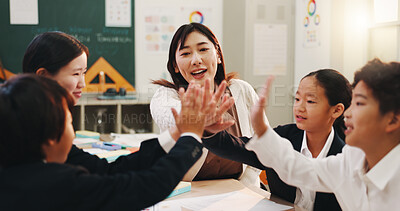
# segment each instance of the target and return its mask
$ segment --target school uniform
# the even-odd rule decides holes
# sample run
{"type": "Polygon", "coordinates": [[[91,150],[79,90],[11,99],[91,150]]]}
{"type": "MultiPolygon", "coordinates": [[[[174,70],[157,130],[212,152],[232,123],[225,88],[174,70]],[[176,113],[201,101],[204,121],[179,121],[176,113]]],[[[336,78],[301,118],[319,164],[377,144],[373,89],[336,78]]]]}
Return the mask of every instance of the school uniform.
{"type": "Polygon", "coordinates": [[[36,161],[6,168],[0,170],[0,210],[120,210],[140,210],[150,206],[166,198],[181,180],[186,172],[198,159],[202,153],[202,144],[192,136],[182,136],[168,154],[162,153],[162,147],[157,139],[153,139],[143,142],[138,152],[128,156],[124,156],[112,165],[105,165],[102,159],[96,159],[76,149],[71,153],[79,153],[81,158],[87,157],[87,162],[79,162],[90,169],[89,171],[81,166],[67,164],[47,163],[40,161],[36,161]],[[96,170],[99,174],[91,173],[96,170]],[[118,173],[125,172],[123,175],[118,173]]]}
{"type": "MultiPolygon", "coordinates": [[[[246,149],[245,145],[250,139],[245,137],[239,139],[230,135],[226,132],[222,132],[208,139],[203,139],[203,144],[206,148],[220,156],[224,157],[248,164],[261,169],[265,169],[266,171],[267,178],[271,193],[290,202],[294,203],[296,198],[296,187],[288,185],[281,180],[276,172],[271,168],[269,168],[261,164],[255,153],[246,149]]],[[[297,128],[296,124],[287,124],[289,125],[279,126],[273,129],[281,136],[288,139],[296,151],[300,151],[303,140],[304,131],[297,128]]],[[[341,210],[339,205],[333,193],[327,193],[317,192],[315,195],[314,210],[341,210]]],[[[332,143],[328,151],[327,156],[331,155],[335,155],[341,152],[344,145],[346,144],[344,142],[335,131],[333,138],[332,143]]]]}
{"type": "Polygon", "coordinates": [[[357,211],[360,210],[397,210],[400,206],[400,202],[398,195],[400,191],[400,144],[395,146],[377,163],[371,168],[369,168],[364,151],[357,147],[345,145],[340,153],[335,156],[329,156],[323,159],[309,159],[295,151],[289,141],[281,137],[273,130],[268,129],[261,137],[255,137],[245,145],[248,150],[253,151],[263,165],[273,167],[279,174],[281,178],[289,184],[309,189],[325,192],[333,192],[343,210],[357,211]]]}

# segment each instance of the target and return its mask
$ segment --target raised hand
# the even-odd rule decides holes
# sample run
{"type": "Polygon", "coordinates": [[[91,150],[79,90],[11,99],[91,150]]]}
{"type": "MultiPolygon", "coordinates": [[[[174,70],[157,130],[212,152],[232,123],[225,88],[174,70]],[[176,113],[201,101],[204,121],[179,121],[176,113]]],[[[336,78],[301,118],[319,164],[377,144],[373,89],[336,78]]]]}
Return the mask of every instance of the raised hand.
{"type": "Polygon", "coordinates": [[[259,101],[253,105],[252,109],[251,110],[251,119],[252,125],[257,136],[261,136],[266,132],[268,128],[268,124],[264,122],[264,108],[265,108],[270,90],[271,85],[275,77],[271,76],[269,77],[268,77],[264,85],[264,86],[259,95],[259,101]]]}
{"type": "Polygon", "coordinates": [[[212,99],[212,93],[210,85],[210,81],[208,80],[203,88],[201,88],[193,82],[190,83],[186,93],[182,87],[179,91],[181,98],[181,110],[179,115],[176,110],[172,108],[171,110],[175,120],[177,133],[181,134],[187,132],[191,132],[196,134],[201,138],[205,127],[206,115],[210,113],[216,112],[216,101],[212,99]]]}
{"type": "Polygon", "coordinates": [[[227,94],[223,97],[222,101],[216,111],[214,117],[214,123],[205,127],[205,130],[210,133],[217,133],[221,131],[226,129],[234,124],[236,122],[233,120],[224,120],[222,117],[223,114],[228,111],[228,109],[232,107],[234,103],[234,99],[227,94]]]}

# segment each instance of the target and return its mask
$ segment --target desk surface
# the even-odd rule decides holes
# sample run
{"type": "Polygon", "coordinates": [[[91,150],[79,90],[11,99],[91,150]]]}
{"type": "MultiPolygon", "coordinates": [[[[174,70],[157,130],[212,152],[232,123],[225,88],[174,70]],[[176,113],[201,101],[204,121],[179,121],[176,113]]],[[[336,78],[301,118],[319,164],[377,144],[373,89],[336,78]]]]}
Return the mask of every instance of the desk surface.
{"type": "Polygon", "coordinates": [[[133,96],[134,96],[134,99],[112,99],[106,100],[108,99],[100,100],[99,101],[98,96],[102,96],[102,93],[84,93],[81,98],[78,100],[77,105],[119,105],[117,104],[124,105],[130,105],[145,104],[149,104],[151,100],[152,97],[152,93],[130,93],[126,95],[133,96]]]}
{"type": "Polygon", "coordinates": [[[183,210],[187,211],[194,210],[271,210],[300,210],[297,206],[295,207],[290,203],[273,197],[270,201],[270,193],[255,187],[246,187],[238,181],[233,179],[226,179],[222,180],[216,180],[198,181],[192,182],[191,191],[186,193],[169,198],[148,209],[151,210],[183,210]]]}

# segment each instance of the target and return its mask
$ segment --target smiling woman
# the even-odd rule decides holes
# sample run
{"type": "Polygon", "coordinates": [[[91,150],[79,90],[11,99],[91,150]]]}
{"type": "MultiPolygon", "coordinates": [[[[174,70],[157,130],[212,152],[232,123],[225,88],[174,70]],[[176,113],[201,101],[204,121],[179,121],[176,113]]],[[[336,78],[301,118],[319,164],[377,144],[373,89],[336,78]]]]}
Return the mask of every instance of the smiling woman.
{"type": "Polygon", "coordinates": [[[78,40],[72,36],[61,32],[45,32],[35,37],[28,46],[23,59],[23,73],[34,73],[46,76],[55,80],[69,92],[75,99],[75,103],[81,96],[82,90],[85,86],[85,74],[87,70],[87,58],[89,55],[89,49],[78,40]]]}
{"type": "MultiPolygon", "coordinates": [[[[189,23],[181,26],[176,32],[171,42],[167,67],[173,81],[159,80],[152,82],[161,86],[156,92],[151,101],[150,107],[152,116],[159,128],[164,131],[175,125],[174,119],[170,109],[174,108],[179,111],[181,103],[177,90],[181,87],[187,87],[189,81],[193,81],[202,87],[208,78],[211,82],[211,86],[215,88],[220,85],[223,80],[227,81],[228,85],[225,91],[227,95],[233,96],[235,102],[234,106],[223,115],[224,120],[229,120],[234,123],[231,127],[227,129],[231,134],[239,136],[253,136],[253,129],[250,123],[250,107],[259,99],[251,85],[244,81],[236,79],[236,73],[232,73],[226,74],[224,60],[221,47],[217,39],[211,30],[207,27],[198,23],[189,23]]],[[[236,162],[221,158],[210,152],[204,151],[203,155],[190,171],[185,175],[184,180],[188,181],[195,180],[230,178],[238,179],[246,184],[255,185],[259,186],[259,170],[236,162]]],[[[210,113],[206,126],[204,135],[210,135],[216,130],[218,123],[210,113]]]]}

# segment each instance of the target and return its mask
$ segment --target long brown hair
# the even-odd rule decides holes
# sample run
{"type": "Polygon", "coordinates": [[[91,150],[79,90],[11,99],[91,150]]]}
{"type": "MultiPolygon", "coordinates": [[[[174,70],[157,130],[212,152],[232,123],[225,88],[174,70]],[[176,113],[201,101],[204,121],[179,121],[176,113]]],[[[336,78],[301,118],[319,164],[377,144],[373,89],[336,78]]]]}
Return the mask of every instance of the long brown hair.
{"type": "Polygon", "coordinates": [[[187,87],[188,83],[181,74],[180,72],[176,73],[175,71],[176,65],[177,67],[175,54],[179,45],[185,43],[187,36],[191,33],[195,31],[200,33],[207,37],[211,41],[215,47],[218,54],[220,56],[221,62],[217,67],[217,71],[214,79],[216,84],[220,84],[224,79],[229,83],[230,79],[237,78],[237,73],[232,73],[226,74],[224,60],[221,47],[216,37],[212,31],[206,26],[202,24],[198,23],[189,23],[181,26],[175,33],[171,42],[169,50],[169,58],[167,64],[167,68],[173,81],[173,83],[163,79],[152,81],[152,83],[163,86],[176,89],[177,90],[181,87],[187,87]]]}

